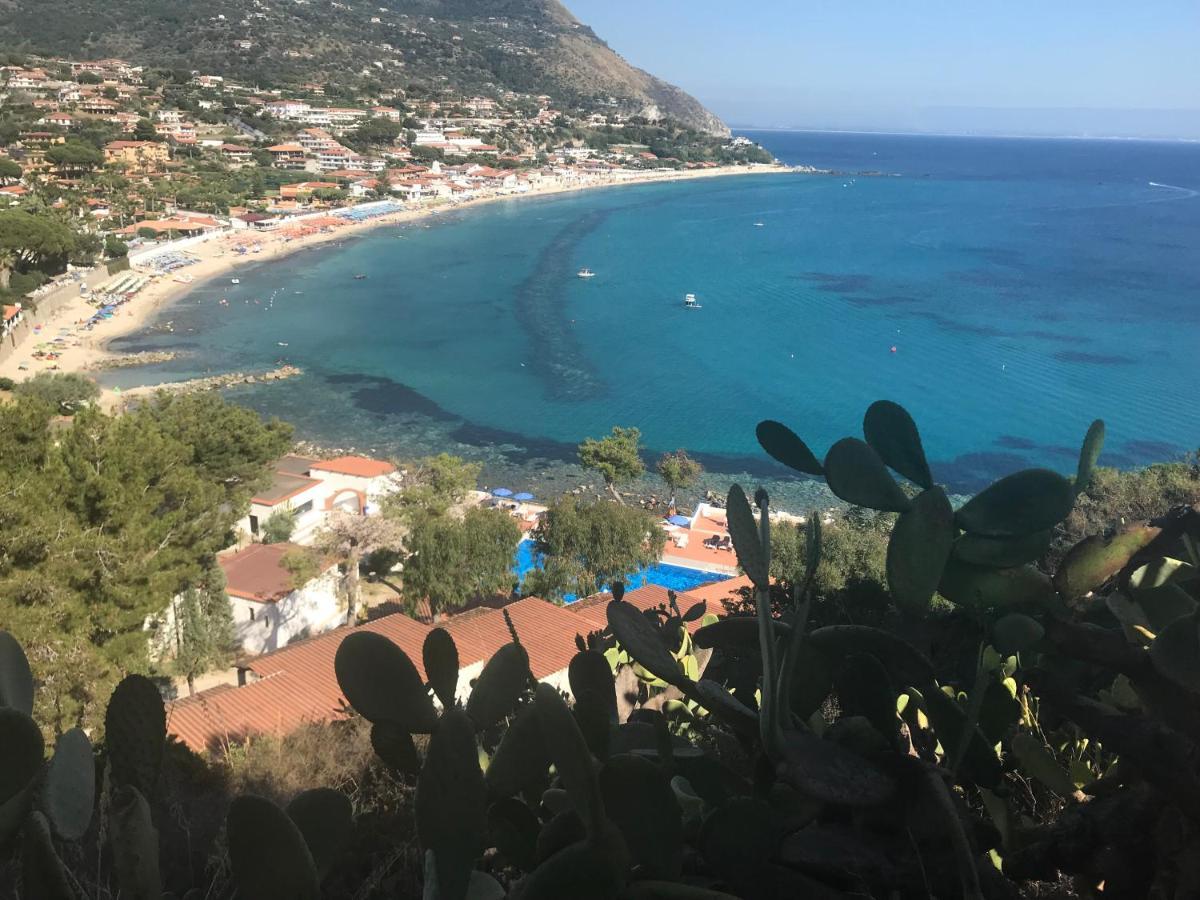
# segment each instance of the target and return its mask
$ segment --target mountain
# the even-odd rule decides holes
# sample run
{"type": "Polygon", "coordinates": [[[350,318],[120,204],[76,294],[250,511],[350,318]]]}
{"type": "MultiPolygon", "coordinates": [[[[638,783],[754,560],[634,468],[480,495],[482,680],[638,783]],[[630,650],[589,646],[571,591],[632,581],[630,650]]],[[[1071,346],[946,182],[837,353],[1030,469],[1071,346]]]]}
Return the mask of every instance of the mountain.
{"type": "Polygon", "coordinates": [[[556,102],[589,109],[615,108],[630,115],[663,116],[707,133],[729,134],[724,123],[683,90],[629,64],[556,0],[209,0],[0,0],[0,45],[6,49],[77,58],[118,57],[149,66],[225,75],[268,87],[308,82],[332,83],[348,90],[374,85],[430,95],[446,89],[469,93],[503,90],[550,95],[556,102]]]}

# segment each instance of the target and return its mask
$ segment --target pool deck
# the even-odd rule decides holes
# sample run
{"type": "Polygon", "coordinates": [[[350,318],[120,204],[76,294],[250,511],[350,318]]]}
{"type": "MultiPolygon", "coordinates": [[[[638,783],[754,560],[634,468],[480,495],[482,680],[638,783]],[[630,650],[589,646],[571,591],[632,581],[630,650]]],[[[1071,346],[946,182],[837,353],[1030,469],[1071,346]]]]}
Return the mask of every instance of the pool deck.
{"type": "Polygon", "coordinates": [[[662,558],[662,563],[728,575],[736,575],[740,572],[734,550],[713,549],[704,545],[705,540],[714,536],[725,536],[729,534],[724,513],[705,510],[696,516],[690,528],[673,528],[668,530],[662,558]],[[675,539],[680,535],[687,535],[685,546],[678,546],[675,539]]]}

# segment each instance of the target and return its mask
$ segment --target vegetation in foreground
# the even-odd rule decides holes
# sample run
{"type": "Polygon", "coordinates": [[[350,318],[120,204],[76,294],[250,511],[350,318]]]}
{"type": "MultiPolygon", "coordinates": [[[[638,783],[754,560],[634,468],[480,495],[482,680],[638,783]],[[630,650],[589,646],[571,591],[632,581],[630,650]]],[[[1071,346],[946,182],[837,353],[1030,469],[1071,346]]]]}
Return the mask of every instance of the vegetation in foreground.
{"type": "MultiPolygon", "coordinates": [[[[1077,896],[1188,896],[1198,881],[1191,846],[1200,825],[1196,763],[1200,695],[1197,594],[1199,522],[1195,508],[1183,506],[1078,540],[1047,573],[1033,564],[1081,521],[1103,439],[1101,422],[1088,430],[1075,480],[1032,469],[1003,478],[955,512],[929,476],[916,427],[902,408],[881,402],[867,412],[863,440],[844,438],[821,461],[784,425],[762,423],[759,442],[780,462],[823,478],[843,500],[896,517],[883,555],[888,594],[875,626],[854,622],[849,592],[835,604],[837,540],[811,517],[779,597],[769,576],[783,564],[760,491],[757,518],[740,486],[729,491],[728,516],[740,563],[755,585],[752,614],[709,619],[703,606],[640,611],[614,593],[605,630],[582,636],[569,670],[573,707],[549,684],[533,685],[519,634],[487,663],[465,704],[456,703],[457,655],[450,636],[435,629],[422,654],[428,685],[402,651],[378,634],[358,632],[344,640],[335,663],[339,684],[360,718],[325,729],[361,778],[322,765],[319,772],[349,792],[281,782],[254,747],[231,752],[229,768],[256,791],[228,799],[231,783],[166,740],[161,700],[153,685],[136,675],[123,680],[110,699],[99,756],[78,728],[62,734],[47,765],[33,712],[35,684],[18,642],[0,635],[0,720],[5,760],[1,813],[8,874],[28,896],[159,896],[163,889],[209,897],[405,896],[414,893],[413,864],[421,859],[426,898],[892,896],[1009,897],[1065,876],[1077,896]],[[366,763],[365,734],[378,759],[366,763]]],[[[1132,503],[1161,471],[1123,487],[1107,481],[1108,501],[1132,503]]],[[[303,734],[266,743],[272,754],[309,746],[303,734]]],[[[1181,491],[1196,472],[1177,466],[1169,479],[1181,491]]]]}

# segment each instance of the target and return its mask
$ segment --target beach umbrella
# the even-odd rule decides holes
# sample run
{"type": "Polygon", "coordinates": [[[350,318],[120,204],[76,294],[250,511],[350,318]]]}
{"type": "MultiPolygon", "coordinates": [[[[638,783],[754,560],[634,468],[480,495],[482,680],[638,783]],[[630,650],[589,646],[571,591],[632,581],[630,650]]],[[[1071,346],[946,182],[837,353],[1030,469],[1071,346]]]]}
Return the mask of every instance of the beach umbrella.
{"type": "Polygon", "coordinates": [[[513,493],[510,489],[501,487],[501,488],[492,489],[491,494],[496,497],[506,498],[511,497],[513,493]]]}
{"type": "Polygon", "coordinates": [[[690,525],[690,520],[688,517],[680,515],[672,515],[665,520],[672,525],[681,526],[686,526],[690,525]]]}
{"type": "Polygon", "coordinates": [[[534,495],[528,492],[521,492],[513,495],[513,499],[517,501],[526,502],[534,499],[534,495]]]}

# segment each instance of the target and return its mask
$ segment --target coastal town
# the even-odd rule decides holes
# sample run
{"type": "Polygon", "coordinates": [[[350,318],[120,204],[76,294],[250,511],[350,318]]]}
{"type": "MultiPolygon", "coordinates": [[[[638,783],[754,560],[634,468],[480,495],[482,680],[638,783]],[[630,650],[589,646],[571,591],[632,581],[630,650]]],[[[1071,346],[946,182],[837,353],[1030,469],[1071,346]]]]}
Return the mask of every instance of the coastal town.
{"type": "Polygon", "coordinates": [[[54,230],[55,249],[20,255],[14,245],[0,261],[4,340],[0,348],[0,375],[13,379],[37,369],[68,370],[92,367],[107,356],[100,344],[141,324],[165,299],[246,259],[267,258],[359,230],[489,200],[656,180],[781,170],[767,153],[744,137],[721,139],[671,129],[629,115],[556,108],[548,95],[406,97],[402,91],[335,101],[315,82],[288,89],[261,90],[212,73],[192,72],[180,83],[119,58],[84,61],[33,58],[0,67],[0,212],[18,240],[31,227],[54,230]]]}

